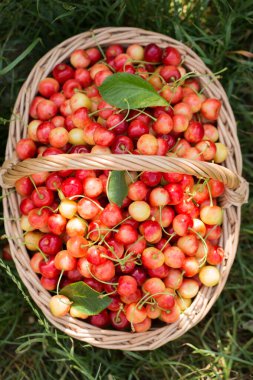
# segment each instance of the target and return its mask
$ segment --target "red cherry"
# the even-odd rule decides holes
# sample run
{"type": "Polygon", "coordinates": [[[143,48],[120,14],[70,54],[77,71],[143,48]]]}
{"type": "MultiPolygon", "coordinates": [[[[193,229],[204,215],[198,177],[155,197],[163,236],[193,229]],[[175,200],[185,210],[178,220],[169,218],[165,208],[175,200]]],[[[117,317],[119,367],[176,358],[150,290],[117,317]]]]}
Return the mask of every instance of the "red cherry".
{"type": "Polygon", "coordinates": [[[60,275],[60,271],[55,267],[54,258],[55,257],[52,257],[47,260],[49,261],[41,261],[39,265],[39,269],[41,274],[46,278],[51,279],[58,277],[60,275]]]}
{"type": "Polygon", "coordinates": [[[181,62],[181,55],[177,49],[173,47],[169,46],[163,50],[162,59],[163,64],[166,65],[171,65],[178,66],[181,62]]]}
{"type": "Polygon", "coordinates": [[[95,326],[100,328],[104,328],[108,326],[110,324],[110,320],[108,312],[105,310],[102,311],[102,312],[96,315],[91,316],[90,319],[90,323],[95,326]]]}
{"type": "Polygon", "coordinates": [[[115,235],[115,239],[119,242],[123,244],[131,244],[135,242],[138,238],[138,234],[136,230],[131,226],[127,224],[123,225],[121,225],[118,232],[115,235]]]}
{"type": "Polygon", "coordinates": [[[183,199],[184,193],[183,189],[180,183],[170,183],[164,186],[164,188],[168,192],[169,196],[169,204],[172,205],[176,205],[180,203],[183,199]]]}
{"type": "Polygon", "coordinates": [[[53,77],[61,84],[65,83],[68,80],[73,78],[74,76],[74,72],[73,68],[68,65],[64,63],[59,63],[61,64],[56,65],[53,70],[53,77]]]}
{"type": "Polygon", "coordinates": [[[28,215],[29,211],[30,211],[35,208],[35,206],[32,200],[30,199],[32,198],[23,198],[21,202],[19,208],[20,206],[20,210],[23,215],[28,215]]]}
{"type": "Polygon", "coordinates": [[[149,128],[148,124],[138,119],[132,120],[128,127],[127,133],[130,138],[133,139],[137,139],[144,134],[148,134],[149,132],[149,128]]]}
{"type": "Polygon", "coordinates": [[[62,240],[59,236],[52,234],[46,234],[40,239],[39,244],[39,248],[47,255],[54,255],[58,253],[62,248],[62,240]]]}
{"type": "Polygon", "coordinates": [[[64,196],[68,198],[77,195],[82,195],[83,193],[83,185],[81,181],[79,179],[75,178],[66,178],[62,183],[60,188],[64,195],[64,196]]]}
{"type": "Polygon", "coordinates": [[[127,319],[125,315],[122,311],[119,313],[116,311],[112,311],[110,314],[110,318],[112,326],[117,330],[125,330],[130,326],[130,322],[127,319]]]}
{"type": "Polygon", "coordinates": [[[153,43],[151,43],[146,46],[144,50],[144,60],[148,62],[157,63],[161,62],[162,56],[162,50],[160,47],[153,43]]]}
{"type": "Polygon", "coordinates": [[[111,148],[113,154],[126,154],[133,151],[134,148],[132,140],[129,137],[125,136],[116,136],[111,148]]]}
{"type": "Polygon", "coordinates": [[[53,192],[46,187],[38,187],[36,190],[35,188],[31,195],[31,199],[35,206],[38,207],[49,206],[53,203],[54,199],[54,195],[53,192]]]}
{"type": "Polygon", "coordinates": [[[16,146],[16,151],[17,155],[20,160],[24,160],[29,158],[33,158],[35,156],[37,149],[35,144],[33,140],[28,138],[19,140],[16,146]]]}

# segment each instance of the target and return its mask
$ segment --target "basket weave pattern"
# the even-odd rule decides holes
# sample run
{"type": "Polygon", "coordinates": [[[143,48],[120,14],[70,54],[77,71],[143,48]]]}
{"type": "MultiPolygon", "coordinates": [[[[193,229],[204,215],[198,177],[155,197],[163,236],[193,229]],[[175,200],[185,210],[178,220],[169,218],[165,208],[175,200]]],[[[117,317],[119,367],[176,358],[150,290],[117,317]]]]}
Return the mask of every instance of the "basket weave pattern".
{"type": "Polygon", "coordinates": [[[239,234],[241,211],[241,204],[247,200],[248,190],[247,183],[241,178],[242,160],[234,116],[225,93],[219,82],[214,78],[210,80],[212,73],[195,53],[183,44],[164,35],[135,28],[103,28],[75,36],[65,41],[50,51],[38,61],[23,86],[19,94],[14,108],[6,152],[6,161],[1,170],[2,174],[2,184],[4,191],[4,209],[6,234],[11,237],[10,242],[11,253],[20,276],[34,301],[53,325],[73,337],[99,347],[134,351],[154,349],[179,337],[203,319],[218,297],[224,286],[235,257],[239,234]],[[143,171],[170,171],[186,173],[200,177],[210,177],[218,179],[225,183],[227,187],[222,202],[224,209],[223,234],[221,243],[225,251],[225,257],[220,267],[221,279],[219,285],[213,288],[202,287],[192,304],[176,323],[142,333],[137,334],[108,330],[103,330],[69,316],[58,318],[52,316],[48,307],[50,295],[42,286],[36,274],[31,270],[28,252],[22,244],[22,232],[19,222],[10,219],[19,218],[19,197],[15,192],[8,193],[8,187],[12,187],[18,178],[37,172],[48,171],[55,171],[68,168],[73,169],[125,169],[143,171]],[[63,155],[30,159],[16,165],[15,150],[16,142],[22,138],[26,137],[29,118],[29,106],[37,92],[38,82],[50,74],[55,65],[67,59],[75,49],[92,47],[96,45],[106,46],[115,43],[126,45],[134,43],[145,45],[153,42],[164,48],[169,45],[176,47],[182,55],[185,67],[190,71],[194,71],[200,74],[209,74],[209,76],[201,76],[200,82],[205,88],[205,94],[210,97],[215,97],[222,100],[222,106],[218,122],[219,138],[228,148],[230,153],[225,163],[226,168],[218,165],[176,158],[121,155],[113,155],[97,156],[93,154],[71,155],[63,155]]]}

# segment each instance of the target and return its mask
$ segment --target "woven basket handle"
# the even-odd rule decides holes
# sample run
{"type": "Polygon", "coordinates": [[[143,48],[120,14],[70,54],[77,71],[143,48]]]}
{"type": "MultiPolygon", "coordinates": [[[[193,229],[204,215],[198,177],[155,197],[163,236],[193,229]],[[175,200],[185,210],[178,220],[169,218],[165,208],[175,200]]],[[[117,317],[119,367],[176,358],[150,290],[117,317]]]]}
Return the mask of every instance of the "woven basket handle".
{"type": "Polygon", "coordinates": [[[2,187],[7,188],[13,187],[18,179],[32,174],[46,171],[51,172],[68,169],[105,170],[153,171],[166,172],[174,172],[188,174],[201,178],[212,178],[223,182],[226,187],[226,191],[222,201],[223,208],[232,205],[239,205],[247,202],[248,194],[248,183],[241,177],[222,166],[216,164],[199,161],[173,157],[136,155],[99,155],[87,153],[82,154],[65,154],[34,158],[16,163],[15,160],[9,160],[5,162],[2,168],[2,187]]]}

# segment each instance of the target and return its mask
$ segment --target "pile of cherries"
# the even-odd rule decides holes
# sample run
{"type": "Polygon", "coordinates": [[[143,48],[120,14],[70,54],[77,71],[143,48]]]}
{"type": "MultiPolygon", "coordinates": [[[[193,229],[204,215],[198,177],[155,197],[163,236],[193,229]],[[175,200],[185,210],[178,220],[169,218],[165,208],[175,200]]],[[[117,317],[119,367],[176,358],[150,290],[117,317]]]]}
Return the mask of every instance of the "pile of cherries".
{"type": "MultiPolygon", "coordinates": [[[[151,172],[126,172],[125,177],[128,187],[128,194],[121,207],[109,201],[107,195],[108,170],[67,170],[55,172],[44,172],[21,178],[16,183],[16,191],[23,197],[20,204],[21,226],[24,231],[24,242],[31,255],[31,268],[39,275],[42,286],[49,291],[55,292],[69,284],[82,281],[98,292],[109,295],[111,302],[107,308],[97,315],[91,316],[80,312],[67,297],[57,294],[52,297],[50,303],[51,312],[57,317],[69,314],[75,318],[87,319],[93,325],[100,327],[112,326],[119,330],[131,329],[137,332],[147,331],[154,321],[172,323],[179,319],[181,312],[188,308],[202,286],[216,286],[221,278],[217,266],[222,262],[225,253],[218,243],[221,235],[222,209],[217,204],[217,198],[223,194],[225,185],[214,179],[198,179],[186,174],[151,172]]],[[[56,155],[65,153],[136,154],[170,156],[220,163],[226,159],[228,152],[226,146],[219,142],[216,123],[221,105],[220,100],[203,96],[198,79],[187,72],[181,64],[182,58],[178,50],[173,47],[161,48],[152,43],[145,47],[135,44],[128,46],[126,50],[119,44],[107,47],[104,52],[96,47],[85,50],[80,49],[73,52],[68,63],[61,63],[55,66],[50,77],[41,80],[38,86],[38,94],[31,103],[27,137],[17,142],[16,151],[20,160],[34,157],[56,155]],[[169,102],[168,108],[158,106],[129,112],[114,107],[103,100],[99,92],[99,87],[107,77],[116,72],[125,72],[141,76],[153,86],[157,92],[169,102]]]]}

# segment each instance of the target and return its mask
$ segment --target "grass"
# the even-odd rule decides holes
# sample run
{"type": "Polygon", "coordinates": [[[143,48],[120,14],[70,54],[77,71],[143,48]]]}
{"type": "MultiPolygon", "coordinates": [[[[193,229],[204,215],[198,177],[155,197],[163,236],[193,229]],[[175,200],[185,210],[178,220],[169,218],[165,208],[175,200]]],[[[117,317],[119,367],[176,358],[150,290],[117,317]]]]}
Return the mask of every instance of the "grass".
{"type": "MultiPolygon", "coordinates": [[[[247,380],[251,378],[253,365],[253,289],[252,282],[253,226],[252,222],[253,202],[251,194],[249,204],[243,207],[243,213],[240,242],[236,259],[224,291],[206,318],[182,338],[152,352],[126,352],[98,349],[71,339],[51,327],[39,313],[26,295],[12,264],[1,261],[0,282],[0,380],[21,380],[79,379],[105,380],[188,379],[193,380],[226,379],[247,380]]],[[[228,68],[223,74],[222,83],[227,92],[238,123],[238,130],[244,161],[244,176],[252,183],[253,134],[252,129],[253,60],[251,56],[253,39],[253,12],[251,0],[198,0],[187,1],[143,0],[52,1],[48,0],[2,0],[0,4],[0,83],[1,105],[0,110],[1,158],[3,159],[11,110],[21,85],[37,60],[52,47],[66,38],[91,28],[113,25],[137,26],[167,34],[182,41],[194,49],[213,71],[228,68]]]]}

